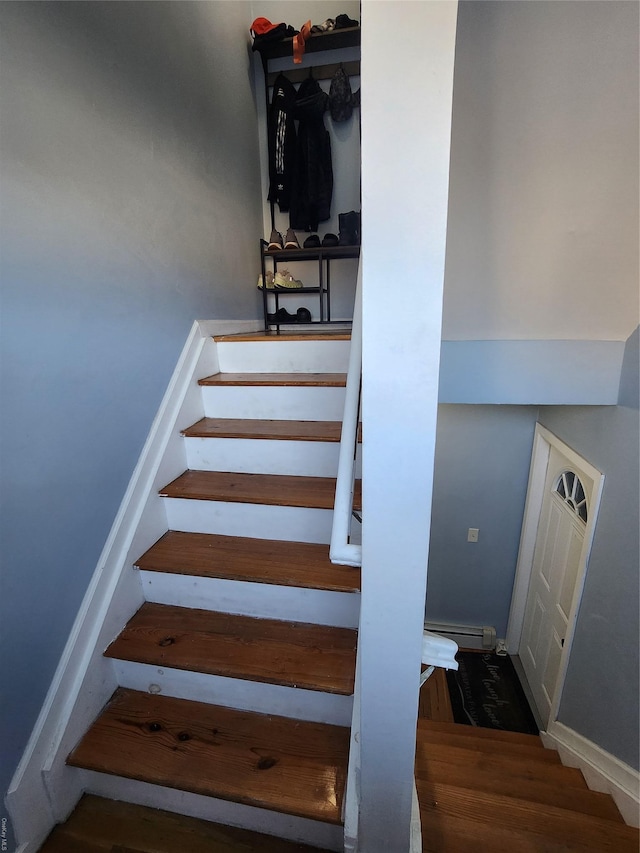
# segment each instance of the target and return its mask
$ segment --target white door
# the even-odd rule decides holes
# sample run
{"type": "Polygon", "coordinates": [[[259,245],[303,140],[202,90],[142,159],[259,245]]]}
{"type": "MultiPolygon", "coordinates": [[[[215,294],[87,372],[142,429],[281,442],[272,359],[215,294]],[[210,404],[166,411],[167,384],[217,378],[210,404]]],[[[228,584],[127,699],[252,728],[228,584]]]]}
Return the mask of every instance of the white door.
{"type": "Polygon", "coordinates": [[[583,558],[585,535],[595,482],[572,461],[568,460],[557,448],[551,446],[545,482],[543,498],[535,545],[532,570],[526,602],[520,650],[520,659],[544,727],[549,719],[558,683],[563,649],[570,625],[570,619],[576,606],[574,600],[583,558]]]}

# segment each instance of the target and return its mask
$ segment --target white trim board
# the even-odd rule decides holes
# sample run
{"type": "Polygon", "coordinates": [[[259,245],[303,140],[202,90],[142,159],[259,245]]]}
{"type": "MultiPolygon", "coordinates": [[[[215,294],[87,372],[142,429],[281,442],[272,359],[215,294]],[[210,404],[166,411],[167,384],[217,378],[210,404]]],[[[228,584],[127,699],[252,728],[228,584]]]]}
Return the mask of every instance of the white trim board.
{"type": "Polygon", "coordinates": [[[545,746],[557,750],[564,765],[580,768],[590,789],[609,794],[615,802],[627,824],[636,827],[640,827],[640,773],[578,733],[558,721],[550,722],[547,732],[540,733],[545,746]]]}

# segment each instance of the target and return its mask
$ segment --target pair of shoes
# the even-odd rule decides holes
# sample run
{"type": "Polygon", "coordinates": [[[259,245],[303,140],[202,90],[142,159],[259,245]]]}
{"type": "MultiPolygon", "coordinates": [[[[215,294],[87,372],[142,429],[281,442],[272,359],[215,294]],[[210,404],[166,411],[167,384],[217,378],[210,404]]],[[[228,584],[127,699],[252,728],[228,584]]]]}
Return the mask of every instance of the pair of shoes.
{"type": "Polygon", "coordinates": [[[288,270],[277,271],[274,277],[274,284],[276,289],[298,289],[303,287],[303,284],[301,280],[296,280],[288,270]]]}
{"type": "Polygon", "coordinates": [[[262,290],[264,286],[267,289],[275,289],[274,276],[273,271],[267,271],[265,275],[266,281],[266,285],[263,285],[263,277],[261,274],[258,278],[257,287],[262,290]]]}
{"type": "Polygon", "coordinates": [[[304,248],[313,248],[337,246],[339,243],[339,239],[335,234],[327,233],[322,240],[322,242],[317,234],[311,234],[303,243],[304,248]]]}
{"type": "Polygon", "coordinates": [[[273,229],[267,247],[267,251],[276,251],[284,249],[301,249],[294,230],[290,228],[286,231],[286,236],[283,240],[282,234],[275,229],[273,229]]]}
{"type": "Polygon", "coordinates": [[[339,214],[339,245],[344,246],[352,246],[359,245],[361,240],[360,230],[361,228],[361,217],[360,212],[350,211],[349,213],[339,214]]]}
{"type": "Polygon", "coordinates": [[[267,320],[270,325],[278,325],[284,323],[311,323],[311,314],[308,309],[302,307],[297,310],[295,315],[289,313],[286,309],[281,308],[276,312],[272,314],[267,314],[267,320]]]}

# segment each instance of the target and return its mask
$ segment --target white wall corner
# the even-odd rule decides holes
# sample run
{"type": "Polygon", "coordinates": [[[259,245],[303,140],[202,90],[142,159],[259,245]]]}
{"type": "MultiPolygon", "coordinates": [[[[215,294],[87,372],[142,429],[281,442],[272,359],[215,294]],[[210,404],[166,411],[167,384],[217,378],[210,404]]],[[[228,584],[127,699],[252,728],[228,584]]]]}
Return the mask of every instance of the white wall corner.
{"type": "Polygon", "coordinates": [[[564,765],[577,768],[581,770],[590,789],[609,794],[617,805],[625,822],[630,826],[640,827],[640,773],[583,736],[558,721],[550,722],[547,732],[540,733],[545,746],[557,750],[564,765]]]}

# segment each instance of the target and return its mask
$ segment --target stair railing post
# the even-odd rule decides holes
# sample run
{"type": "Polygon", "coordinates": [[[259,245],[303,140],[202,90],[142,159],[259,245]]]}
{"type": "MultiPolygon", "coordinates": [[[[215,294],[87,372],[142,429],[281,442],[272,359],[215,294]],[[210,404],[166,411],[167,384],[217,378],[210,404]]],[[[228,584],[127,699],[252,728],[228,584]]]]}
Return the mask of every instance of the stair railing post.
{"type": "Polygon", "coordinates": [[[353,506],[355,471],[355,461],[358,439],[362,358],[362,256],[360,256],[358,270],[351,338],[351,343],[346,386],[345,403],[341,436],[330,549],[330,558],[333,563],[358,567],[362,565],[362,546],[350,542],[350,529],[353,506]]]}

